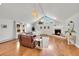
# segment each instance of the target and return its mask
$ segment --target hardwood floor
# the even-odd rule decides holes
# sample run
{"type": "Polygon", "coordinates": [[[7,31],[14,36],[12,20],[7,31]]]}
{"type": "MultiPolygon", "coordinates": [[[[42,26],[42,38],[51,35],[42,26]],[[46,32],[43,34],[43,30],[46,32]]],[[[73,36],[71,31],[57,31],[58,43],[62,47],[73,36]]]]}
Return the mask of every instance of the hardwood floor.
{"type": "Polygon", "coordinates": [[[79,48],[78,48],[73,45],[67,45],[67,41],[65,39],[56,37],[54,36],[50,36],[50,40],[49,47],[46,49],[41,50],[37,49],[33,49],[21,46],[19,48],[19,44],[17,40],[10,41],[5,43],[0,44],[0,55],[3,56],[79,56],[79,48]]]}

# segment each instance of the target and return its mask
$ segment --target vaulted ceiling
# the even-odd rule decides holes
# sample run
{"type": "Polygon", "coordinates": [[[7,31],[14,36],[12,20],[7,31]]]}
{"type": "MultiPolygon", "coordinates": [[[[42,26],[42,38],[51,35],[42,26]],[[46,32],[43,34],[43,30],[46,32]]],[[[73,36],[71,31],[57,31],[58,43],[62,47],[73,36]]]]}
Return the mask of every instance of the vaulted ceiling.
{"type": "MultiPolygon", "coordinates": [[[[0,19],[4,18],[7,19],[21,20],[28,22],[30,22],[34,20],[35,19],[32,15],[32,11],[34,7],[37,11],[38,13],[38,15],[39,17],[43,15],[41,8],[40,9],[39,5],[40,4],[29,3],[2,3],[4,4],[0,5],[0,19]]],[[[42,8],[47,16],[51,16],[51,18],[56,17],[57,20],[66,20],[76,14],[79,13],[79,4],[77,3],[73,4],[75,3],[70,4],[72,3],[62,3],[64,4],[58,3],[43,3],[41,4],[40,5],[42,6],[42,8]]]]}

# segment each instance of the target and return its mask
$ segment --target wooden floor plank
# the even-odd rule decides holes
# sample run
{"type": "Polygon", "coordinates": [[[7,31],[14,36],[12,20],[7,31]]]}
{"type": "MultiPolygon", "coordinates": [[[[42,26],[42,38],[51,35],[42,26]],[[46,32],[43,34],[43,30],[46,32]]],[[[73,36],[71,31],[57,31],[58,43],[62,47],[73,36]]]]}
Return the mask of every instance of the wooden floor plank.
{"type": "Polygon", "coordinates": [[[0,44],[0,55],[3,56],[79,56],[79,48],[78,48],[73,45],[68,45],[66,40],[64,39],[59,38],[54,36],[51,36],[50,39],[49,43],[50,41],[49,46],[47,49],[40,50],[35,48],[36,49],[33,49],[21,46],[17,49],[17,40],[10,41],[5,43],[0,44]]]}

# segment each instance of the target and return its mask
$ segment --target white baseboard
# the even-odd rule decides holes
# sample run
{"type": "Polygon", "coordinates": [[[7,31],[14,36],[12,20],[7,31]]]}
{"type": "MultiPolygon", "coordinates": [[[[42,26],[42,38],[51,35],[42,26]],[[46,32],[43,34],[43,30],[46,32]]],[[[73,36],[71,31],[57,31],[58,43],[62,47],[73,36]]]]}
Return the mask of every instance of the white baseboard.
{"type": "Polygon", "coordinates": [[[79,48],[79,45],[75,44],[70,40],[70,42],[78,48],[79,48]]]}
{"type": "Polygon", "coordinates": [[[76,47],[79,48],[79,45],[75,44],[76,47]]]}
{"type": "Polygon", "coordinates": [[[11,40],[15,40],[13,38],[11,39],[7,39],[0,41],[0,43],[6,42],[11,40]]]}

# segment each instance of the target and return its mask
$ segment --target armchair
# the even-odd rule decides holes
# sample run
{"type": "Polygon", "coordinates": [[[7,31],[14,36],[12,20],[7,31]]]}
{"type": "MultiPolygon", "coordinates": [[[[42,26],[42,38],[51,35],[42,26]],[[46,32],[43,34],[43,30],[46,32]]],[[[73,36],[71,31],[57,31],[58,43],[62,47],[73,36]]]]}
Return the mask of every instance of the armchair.
{"type": "Polygon", "coordinates": [[[32,48],[36,47],[35,46],[34,39],[33,41],[34,37],[32,35],[28,34],[25,35],[19,34],[18,37],[20,44],[20,45],[32,48]]]}

